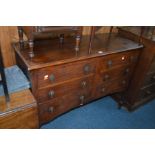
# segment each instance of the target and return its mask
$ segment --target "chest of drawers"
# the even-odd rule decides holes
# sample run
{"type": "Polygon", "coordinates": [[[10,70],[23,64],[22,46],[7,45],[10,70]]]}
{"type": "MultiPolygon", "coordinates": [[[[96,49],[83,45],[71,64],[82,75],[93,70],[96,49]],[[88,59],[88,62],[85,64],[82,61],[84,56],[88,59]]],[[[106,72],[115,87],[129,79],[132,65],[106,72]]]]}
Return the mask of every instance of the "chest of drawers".
{"type": "MultiPolygon", "coordinates": [[[[23,51],[27,49],[25,44],[25,49],[20,49],[20,45],[14,43],[14,47],[18,64],[28,77],[30,79],[32,86],[32,91],[38,103],[39,111],[39,115],[40,125],[45,123],[53,119],[63,113],[76,107],[78,107],[109,94],[123,91],[127,89],[129,83],[139,56],[142,47],[135,43],[122,38],[117,37],[114,35],[111,41],[115,44],[117,41],[117,49],[113,45],[111,49],[109,46],[109,51],[105,50],[103,46],[102,53],[97,52],[102,49],[97,46],[91,50],[91,53],[89,53],[87,48],[89,43],[89,36],[84,36],[81,41],[81,45],[79,53],[73,53],[72,49],[66,48],[61,48],[56,52],[51,45],[51,51],[47,46],[47,42],[45,48],[32,59],[29,59],[27,53],[23,51]],[[128,48],[128,44],[133,45],[133,48],[128,48]],[[118,51],[118,42],[120,44],[120,48],[118,51]]],[[[106,36],[101,36],[102,40],[104,41],[103,37],[106,36]]]]}

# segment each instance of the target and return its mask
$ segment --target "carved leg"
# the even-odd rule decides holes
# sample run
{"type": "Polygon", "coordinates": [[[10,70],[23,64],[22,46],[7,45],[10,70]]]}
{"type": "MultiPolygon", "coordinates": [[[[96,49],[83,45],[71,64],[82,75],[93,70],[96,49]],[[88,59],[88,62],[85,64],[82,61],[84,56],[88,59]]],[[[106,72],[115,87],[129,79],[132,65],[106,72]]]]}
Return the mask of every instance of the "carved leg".
{"type": "Polygon", "coordinates": [[[21,26],[18,26],[19,41],[19,42],[22,47],[24,43],[23,36],[23,31],[21,26]]]}
{"type": "Polygon", "coordinates": [[[29,56],[30,58],[34,57],[34,41],[33,40],[29,40],[29,49],[30,47],[29,56]]]}

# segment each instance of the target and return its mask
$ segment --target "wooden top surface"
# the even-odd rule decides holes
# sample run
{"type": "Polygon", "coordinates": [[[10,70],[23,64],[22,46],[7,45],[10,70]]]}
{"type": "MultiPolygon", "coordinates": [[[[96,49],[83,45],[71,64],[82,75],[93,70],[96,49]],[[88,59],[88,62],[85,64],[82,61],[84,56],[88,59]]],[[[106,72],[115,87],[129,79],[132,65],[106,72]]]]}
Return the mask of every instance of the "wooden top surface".
{"type": "Polygon", "coordinates": [[[0,97],[0,115],[1,115],[14,111],[18,110],[19,108],[23,108],[28,106],[32,106],[32,105],[36,104],[36,101],[33,96],[29,89],[25,89],[27,90],[23,90],[15,93],[10,94],[10,103],[7,103],[6,105],[5,97],[3,96],[0,97]]]}
{"type": "Polygon", "coordinates": [[[36,55],[32,58],[28,57],[28,52],[29,50],[27,42],[24,43],[24,49],[20,48],[19,43],[12,44],[16,52],[22,59],[28,68],[28,70],[31,70],[45,67],[53,65],[56,65],[69,62],[80,60],[88,58],[96,57],[110,54],[115,53],[132,50],[135,49],[142,48],[143,46],[130,40],[120,37],[116,34],[112,34],[109,40],[108,38],[109,34],[99,34],[94,37],[92,45],[91,53],[87,52],[89,51],[89,46],[90,36],[82,36],[80,47],[80,49],[77,53],[74,49],[75,45],[75,38],[71,37],[69,38],[65,38],[65,42],[62,48],[60,45],[58,39],[47,40],[37,41],[35,43],[34,54],[36,55]],[[98,52],[101,51],[103,52],[98,52]]]}

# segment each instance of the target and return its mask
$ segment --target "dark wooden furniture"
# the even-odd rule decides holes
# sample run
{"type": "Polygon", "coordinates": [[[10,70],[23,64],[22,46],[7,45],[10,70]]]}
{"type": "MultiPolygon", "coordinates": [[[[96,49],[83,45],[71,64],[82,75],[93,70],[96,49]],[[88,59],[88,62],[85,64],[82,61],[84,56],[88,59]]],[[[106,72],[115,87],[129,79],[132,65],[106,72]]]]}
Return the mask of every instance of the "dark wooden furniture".
{"type": "Polygon", "coordinates": [[[3,59],[2,60],[1,46],[0,47],[0,85],[2,85],[4,90],[4,94],[6,99],[7,104],[10,100],[10,97],[9,96],[7,84],[6,79],[4,68],[3,59]]]}
{"type": "Polygon", "coordinates": [[[67,33],[75,33],[76,36],[75,39],[76,40],[75,47],[74,47],[76,51],[79,51],[80,39],[81,39],[82,31],[82,27],[80,26],[19,26],[18,29],[19,35],[21,46],[23,45],[23,32],[24,32],[28,39],[30,51],[29,49],[29,55],[31,58],[34,57],[34,41],[37,37],[37,36],[41,35],[45,35],[51,33],[58,34],[60,35],[60,39],[59,41],[61,46],[63,45],[64,41],[64,34],[67,33]]]}
{"type": "Polygon", "coordinates": [[[139,58],[139,60],[130,84],[129,87],[126,92],[119,94],[116,95],[115,98],[118,101],[124,106],[125,106],[130,110],[132,110],[149,101],[150,100],[155,98],[155,39],[154,28],[152,27],[120,27],[119,29],[119,33],[121,36],[137,42],[140,40],[140,43],[144,45],[144,49],[143,49],[139,58]],[[143,28],[143,34],[141,34],[141,28],[143,28]]]}
{"type": "Polygon", "coordinates": [[[67,111],[76,107],[81,106],[93,100],[103,97],[103,96],[123,91],[127,89],[129,83],[140,53],[143,46],[130,40],[119,37],[117,34],[112,34],[107,47],[107,40],[109,37],[109,35],[106,34],[102,35],[97,35],[93,38],[91,50],[89,47],[90,43],[90,36],[83,36],[81,40],[79,51],[77,52],[73,49],[74,45],[74,38],[70,37],[66,39],[66,42],[62,49],[57,43],[59,39],[36,41],[36,52],[35,56],[32,60],[28,54],[30,50],[28,47],[29,46],[27,42],[24,42],[24,48],[21,48],[18,42],[13,45],[15,50],[17,63],[31,81],[32,88],[32,92],[37,100],[38,105],[39,109],[39,117],[40,125],[45,123],[53,119],[63,113],[67,111]]]}
{"type": "Polygon", "coordinates": [[[10,99],[11,97],[10,104],[6,104],[5,99],[5,97],[0,97],[0,128],[3,129],[13,129],[17,128],[19,129],[27,128],[25,129],[32,128],[39,128],[38,115],[38,110],[36,101],[30,91],[30,90],[27,89],[22,91],[10,94],[10,99]]]}

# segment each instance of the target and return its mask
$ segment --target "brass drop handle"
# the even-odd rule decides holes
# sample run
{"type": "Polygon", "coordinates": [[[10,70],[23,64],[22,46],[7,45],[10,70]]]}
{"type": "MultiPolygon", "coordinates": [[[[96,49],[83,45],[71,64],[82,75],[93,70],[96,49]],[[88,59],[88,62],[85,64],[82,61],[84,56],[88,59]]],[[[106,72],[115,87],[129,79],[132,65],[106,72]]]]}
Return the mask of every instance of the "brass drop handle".
{"type": "Polygon", "coordinates": [[[52,106],[48,108],[48,112],[51,113],[53,113],[54,109],[52,106]]]}
{"type": "Polygon", "coordinates": [[[49,97],[52,98],[54,97],[55,93],[52,89],[48,94],[49,97]]]}
{"type": "Polygon", "coordinates": [[[102,89],[101,87],[101,92],[104,93],[105,93],[106,88],[105,90],[104,86],[102,89]]]}
{"type": "Polygon", "coordinates": [[[130,69],[129,71],[129,68],[126,68],[125,71],[125,75],[129,73],[130,69]]]}
{"type": "Polygon", "coordinates": [[[122,83],[124,86],[126,84],[126,80],[123,80],[122,83]]]}
{"type": "Polygon", "coordinates": [[[88,64],[86,64],[83,69],[85,74],[88,74],[91,70],[91,66],[88,64]]]}
{"type": "Polygon", "coordinates": [[[83,89],[84,88],[87,86],[87,82],[86,81],[82,81],[81,85],[83,89]]]}
{"type": "Polygon", "coordinates": [[[112,60],[109,60],[107,63],[107,64],[109,68],[112,67],[113,63],[112,60]]]}
{"type": "Polygon", "coordinates": [[[105,75],[103,80],[105,81],[110,79],[110,76],[107,74],[105,75]]]}
{"type": "Polygon", "coordinates": [[[83,95],[81,96],[80,97],[80,105],[83,105],[84,103],[85,96],[83,95]]]}
{"type": "Polygon", "coordinates": [[[55,81],[55,77],[54,74],[51,74],[49,77],[50,81],[53,82],[55,81]]]}

